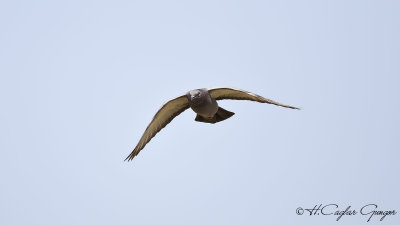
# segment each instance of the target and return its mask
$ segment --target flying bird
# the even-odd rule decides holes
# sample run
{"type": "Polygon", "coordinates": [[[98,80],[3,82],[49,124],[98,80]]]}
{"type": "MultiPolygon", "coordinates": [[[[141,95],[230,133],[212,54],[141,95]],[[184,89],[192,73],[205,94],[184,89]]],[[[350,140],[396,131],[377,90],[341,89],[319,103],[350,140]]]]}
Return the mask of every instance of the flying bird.
{"type": "Polygon", "coordinates": [[[198,89],[192,90],[183,95],[169,101],[162,106],[155,115],[143,134],[135,148],[125,160],[131,161],[158,132],[174,119],[174,118],[187,109],[190,108],[196,113],[195,121],[213,124],[228,119],[235,114],[218,106],[217,100],[231,99],[232,100],[248,100],[263,103],[273,104],[279,106],[294,109],[298,109],[300,108],[282,104],[247,91],[228,87],[220,87],[222,88],[202,89],[198,89]]]}

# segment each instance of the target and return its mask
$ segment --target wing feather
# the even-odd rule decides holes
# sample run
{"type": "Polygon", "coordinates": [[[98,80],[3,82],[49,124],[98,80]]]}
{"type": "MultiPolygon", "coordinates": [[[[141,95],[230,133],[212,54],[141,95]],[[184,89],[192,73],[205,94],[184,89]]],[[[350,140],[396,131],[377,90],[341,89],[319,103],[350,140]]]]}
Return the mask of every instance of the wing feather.
{"type": "Polygon", "coordinates": [[[299,109],[299,108],[279,103],[250,92],[234,88],[228,87],[219,87],[221,88],[216,88],[208,89],[210,96],[216,100],[230,99],[235,100],[245,100],[256,101],[256,102],[272,104],[283,107],[294,109],[299,109]]]}
{"type": "Polygon", "coordinates": [[[184,111],[189,108],[189,104],[186,95],[181,96],[167,102],[159,109],[146,129],[138,143],[134,149],[130,154],[125,160],[131,161],[145,146],[157,133],[169,123],[177,116],[184,111]]]}

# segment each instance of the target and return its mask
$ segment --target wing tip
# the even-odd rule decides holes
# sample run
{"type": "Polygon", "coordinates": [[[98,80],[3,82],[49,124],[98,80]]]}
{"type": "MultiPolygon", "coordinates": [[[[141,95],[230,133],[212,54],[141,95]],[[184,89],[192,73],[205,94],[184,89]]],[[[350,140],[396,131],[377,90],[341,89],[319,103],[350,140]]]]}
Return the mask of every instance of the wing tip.
{"type": "Polygon", "coordinates": [[[126,160],[123,160],[128,162],[133,160],[133,158],[135,158],[137,156],[138,152],[137,153],[135,148],[125,159],[126,160]]]}
{"type": "Polygon", "coordinates": [[[130,157],[132,156],[130,155],[127,157],[126,157],[124,161],[128,161],[127,162],[131,161],[134,157],[130,157]]]}
{"type": "Polygon", "coordinates": [[[131,161],[130,157],[128,155],[128,157],[123,160],[126,161],[128,162],[131,161]]]}
{"type": "Polygon", "coordinates": [[[288,105],[283,104],[276,102],[265,102],[263,103],[273,104],[281,107],[288,108],[292,109],[301,110],[301,108],[288,105]]]}

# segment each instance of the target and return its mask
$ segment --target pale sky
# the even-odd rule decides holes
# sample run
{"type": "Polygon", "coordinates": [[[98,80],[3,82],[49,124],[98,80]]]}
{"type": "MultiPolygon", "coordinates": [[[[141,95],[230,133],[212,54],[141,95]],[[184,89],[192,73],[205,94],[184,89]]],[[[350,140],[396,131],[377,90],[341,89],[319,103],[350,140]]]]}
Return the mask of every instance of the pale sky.
{"type": "MultiPolygon", "coordinates": [[[[311,208],[318,204],[337,204],[342,211],[349,206],[356,210],[367,204],[377,204],[380,210],[400,210],[399,179],[400,163],[400,100],[400,2],[363,0],[287,1],[21,1],[0,2],[0,150],[0,224],[58,225],[119,224],[151,225],[156,224],[186,225],[219,224],[368,224],[366,215],[345,216],[337,222],[335,216],[296,215],[297,207],[311,208]],[[247,101],[220,101],[219,106],[236,113],[231,119],[212,125],[194,121],[195,113],[190,110],[185,111],[158,134],[132,162],[123,161],[135,146],[149,122],[163,103],[192,89],[230,86],[250,91],[282,103],[302,107],[300,111],[247,101]]],[[[370,224],[400,224],[400,213],[380,221],[374,216],[370,224]]]]}

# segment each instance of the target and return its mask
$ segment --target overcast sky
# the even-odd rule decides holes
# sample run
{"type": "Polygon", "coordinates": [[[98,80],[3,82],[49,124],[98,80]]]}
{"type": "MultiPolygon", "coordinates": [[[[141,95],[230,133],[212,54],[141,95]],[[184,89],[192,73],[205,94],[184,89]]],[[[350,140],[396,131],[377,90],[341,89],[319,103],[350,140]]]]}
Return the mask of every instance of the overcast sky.
{"type": "MultiPolygon", "coordinates": [[[[400,210],[399,179],[400,135],[400,2],[383,0],[267,1],[21,1],[0,2],[0,178],[0,224],[58,225],[117,224],[151,225],[156,224],[186,225],[219,224],[367,224],[368,215],[345,216],[338,221],[336,216],[296,214],[297,207],[308,209],[320,204],[337,204],[340,211],[350,207],[356,211],[368,204],[378,204],[378,210],[400,210]],[[250,91],[282,103],[302,107],[300,111],[247,101],[219,101],[219,106],[236,113],[232,118],[213,125],[194,121],[195,113],[191,110],[185,111],[157,135],[132,162],[123,161],[135,146],[152,117],[163,103],[192,89],[230,86],[250,91]]],[[[370,224],[400,224],[400,212],[379,222],[380,217],[372,217],[370,224]]]]}

